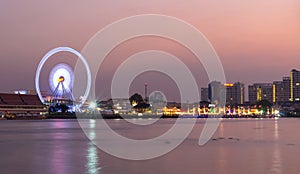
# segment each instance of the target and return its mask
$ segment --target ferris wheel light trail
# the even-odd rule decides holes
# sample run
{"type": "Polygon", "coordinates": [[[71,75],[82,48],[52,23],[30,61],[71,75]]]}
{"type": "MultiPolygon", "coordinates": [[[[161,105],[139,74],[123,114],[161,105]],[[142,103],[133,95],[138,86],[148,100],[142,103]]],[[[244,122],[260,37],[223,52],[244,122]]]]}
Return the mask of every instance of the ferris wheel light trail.
{"type": "Polygon", "coordinates": [[[51,88],[52,92],[52,97],[54,97],[50,100],[57,99],[68,99],[72,101],[75,101],[75,99],[72,93],[73,83],[73,78],[74,80],[72,68],[68,65],[63,63],[57,65],[51,70],[49,78],[49,84],[51,88]]]}
{"type": "MultiPolygon", "coordinates": [[[[70,90],[72,89],[73,83],[73,78],[74,80],[72,68],[68,65],[63,63],[59,64],[58,64],[51,70],[49,78],[49,84],[51,88],[52,91],[54,91],[58,85],[60,83],[58,82],[63,82],[65,87],[70,90]]],[[[60,93],[63,90],[61,85],[58,89],[60,93]]]]}
{"type": "MultiPolygon", "coordinates": [[[[76,50],[69,47],[58,47],[49,51],[42,59],[39,64],[36,72],[35,83],[36,91],[38,95],[43,104],[45,101],[41,93],[40,88],[40,83],[39,85],[40,79],[40,75],[42,68],[47,60],[53,55],[59,52],[64,52],[62,51],[69,52],[70,52],[76,55],[82,62],[83,63],[86,70],[87,76],[87,86],[85,92],[79,105],[79,107],[86,101],[90,91],[91,87],[91,72],[88,64],[85,58],[77,51],[76,50]]],[[[56,83],[58,83],[57,80],[59,77],[56,79],[56,83]]],[[[65,77],[64,75],[64,79],[66,80],[65,77]]]]}

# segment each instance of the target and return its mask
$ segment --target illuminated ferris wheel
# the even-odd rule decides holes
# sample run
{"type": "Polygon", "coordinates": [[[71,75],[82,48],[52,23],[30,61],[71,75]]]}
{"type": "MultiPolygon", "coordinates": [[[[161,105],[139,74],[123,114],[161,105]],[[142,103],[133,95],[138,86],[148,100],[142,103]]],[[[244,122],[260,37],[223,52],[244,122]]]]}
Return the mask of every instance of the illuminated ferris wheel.
{"type": "Polygon", "coordinates": [[[66,103],[71,104],[75,101],[74,97],[72,93],[73,79],[73,72],[70,66],[66,64],[62,63],[57,65],[51,70],[49,77],[49,83],[52,93],[50,97],[50,103],[66,103]]]}
{"type": "Polygon", "coordinates": [[[67,105],[72,107],[74,111],[80,110],[81,106],[85,103],[89,94],[91,87],[92,80],[91,79],[91,72],[89,68],[88,64],[84,57],[77,51],[69,47],[58,47],[49,51],[42,59],[39,64],[36,72],[35,83],[36,91],[42,103],[51,105],[52,106],[56,104],[64,103],[67,105]],[[83,95],[77,101],[74,97],[72,89],[73,89],[74,74],[72,68],[68,65],[64,63],[57,64],[51,71],[49,77],[49,85],[51,89],[51,93],[50,100],[48,97],[46,100],[42,94],[40,88],[40,75],[43,67],[46,61],[53,55],[60,52],[69,52],[77,56],[83,64],[86,71],[87,78],[86,81],[86,87],[83,95]]]}

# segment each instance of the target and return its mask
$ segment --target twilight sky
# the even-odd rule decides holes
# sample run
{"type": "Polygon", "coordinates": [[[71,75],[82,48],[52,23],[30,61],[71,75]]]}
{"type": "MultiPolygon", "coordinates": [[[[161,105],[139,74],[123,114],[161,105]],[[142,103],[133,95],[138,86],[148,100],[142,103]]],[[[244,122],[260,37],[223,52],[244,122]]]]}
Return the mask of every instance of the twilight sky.
{"type": "MultiPolygon", "coordinates": [[[[94,0],[85,1],[79,0],[42,0],[38,1],[30,0],[25,1],[15,0],[0,0],[0,22],[1,26],[0,39],[0,78],[1,82],[0,92],[8,92],[18,89],[34,89],[34,80],[36,68],[43,55],[53,48],[60,46],[69,46],[77,50],[81,51],[89,39],[98,31],[107,25],[122,18],[140,14],[162,14],[175,17],[190,23],[203,33],[213,45],[221,60],[226,74],[227,82],[241,81],[247,85],[256,82],[271,82],[275,80],[280,80],[283,76],[287,76],[292,68],[300,69],[300,0],[294,0],[191,0],[187,1],[179,0],[154,0],[150,1],[130,0],[112,0],[108,1],[94,0]]],[[[197,80],[198,85],[203,88],[208,82],[207,77],[201,63],[197,62],[191,53],[179,44],[163,38],[145,37],[130,40],[119,45],[107,57],[104,68],[99,72],[99,86],[97,82],[98,93],[101,97],[107,97],[104,93],[108,92],[111,77],[119,64],[132,54],[149,49],[155,49],[169,52],[177,56],[190,68],[197,80]]],[[[132,91],[143,91],[143,84],[147,82],[151,91],[162,90],[173,83],[169,78],[155,73],[146,73],[132,83],[132,91]]],[[[45,67],[44,76],[47,77],[47,73],[57,62],[51,61],[45,67]]],[[[67,58],[64,62],[74,65],[73,61],[67,58]]],[[[167,93],[171,91],[176,92],[176,88],[164,91],[167,93]]],[[[47,86],[48,79],[41,83],[47,86]]],[[[170,94],[170,100],[176,99],[170,94]]]]}

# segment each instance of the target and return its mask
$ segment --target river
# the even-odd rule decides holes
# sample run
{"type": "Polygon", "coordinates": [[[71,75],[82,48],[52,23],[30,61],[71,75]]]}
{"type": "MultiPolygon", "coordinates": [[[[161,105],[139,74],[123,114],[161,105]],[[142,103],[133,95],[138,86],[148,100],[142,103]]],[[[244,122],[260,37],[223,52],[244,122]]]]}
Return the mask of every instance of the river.
{"type": "MultiPolygon", "coordinates": [[[[198,142],[201,131],[206,119],[198,119],[192,131],[182,144],[170,152],[164,155],[153,159],[145,160],[126,160],[115,157],[103,151],[92,143],[85,134],[76,119],[72,120],[63,119],[59,120],[0,120],[0,174],[22,173],[25,174],[29,173],[58,174],[69,174],[84,173],[91,174],[102,173],[106,174],[127,173],[186,173],[191,174],[196,173],[215,174],[213,173],[227,174],[254,173],[256,174],[275,173],[282,174],[280,173],[298,174],[300,170],[299,160],[300,154],[300,138],[299,134],[300,126],[300,118],[282,118],[278,119],[273,118],[269,119],[222,119],[220,125],[210,141],[203,146],[199,146],[198,142]]],[[[157,136],[162,133],[171,128],[176,119],[162,119],[152,125],[144,126],[138,126],[126,122],[126,120],[106,120],[109,125],[120,134],[127,137],[137,139],[144,139],[157,136]]],[[[115,142],[106,137],[106,143],[114,145],[115,142]]]]}

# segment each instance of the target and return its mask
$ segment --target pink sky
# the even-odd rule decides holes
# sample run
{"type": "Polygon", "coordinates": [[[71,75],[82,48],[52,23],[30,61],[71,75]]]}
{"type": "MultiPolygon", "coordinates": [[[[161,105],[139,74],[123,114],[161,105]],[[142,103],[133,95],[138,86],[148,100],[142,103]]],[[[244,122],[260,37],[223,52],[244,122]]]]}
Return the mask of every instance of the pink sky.
{"type": "MultiPolygon", "coordinates": [[[[251,0],[246,1],[230,0],[213,1],[191,0],[187,2],[178,0],[153,1],[121,0],[101,1],[97,0],[83,1],[75,0],[60,1],[56,0],[40,1],[1,0],[0,5],[0,21],[1,25],[0,40],[0,58],[1,62],[0,75],[1,82],[0,91],[5,92],[17,89],[34,89],[34,80],[36,67],[44,54],[54,47],[63,46],[70,46],[80,51],[91,37],[98,31],[107,25],[117,20],[134,15],[152,13],[173,16],[192,24],[208,38],[216,50],[223,64],[228,82],[242,81],[247,85],[256,82],[271,82],[275,80],[280,80],[282,76],[287,76],[292,68],[300,69],[300,0],[251,0]]],[[[201,64],[194,64],[192,55],[179,45],[173,42],[174,49],[170,49],[168,41],[164,40],[159,48],[148,38],[144,38],[143,42],[136,40],[122,44],[111,54],[107,61],[114,59],[112,55],[119,57],[152,47],[172,52],[177,55],[183,57],[185,63],[190,66],[195,76],[202,80],[197,81],[201,87],[206,85],[207,81],[206,77],[202,77],[204,72],[201,64]],[[130,45],[131,50],[126,49],[126,45],[130,45]],[[199,65],[199,71],[196,70],[199,65]]],[[[104,79],[111,76],[113,69],[107,68],[105,73],[101,74],[104,79]]]]}

